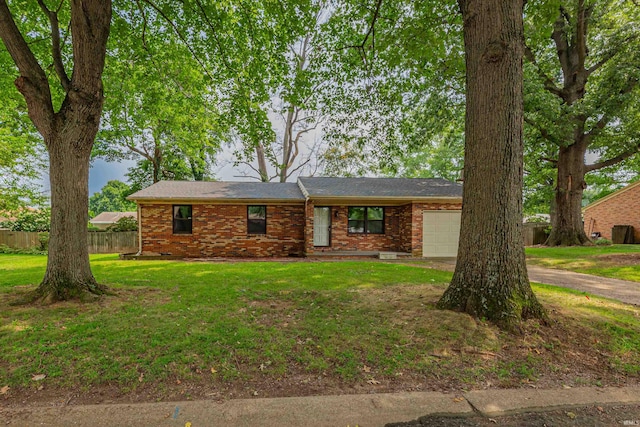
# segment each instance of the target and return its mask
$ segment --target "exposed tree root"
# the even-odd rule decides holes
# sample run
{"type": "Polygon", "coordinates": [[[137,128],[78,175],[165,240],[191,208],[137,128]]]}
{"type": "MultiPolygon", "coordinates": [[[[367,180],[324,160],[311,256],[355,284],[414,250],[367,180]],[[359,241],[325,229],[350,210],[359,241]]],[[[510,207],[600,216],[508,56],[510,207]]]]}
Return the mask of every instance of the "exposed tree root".
{"type": "Polygon", "coordinates": [[[55,284],[50,281],[43,281],[35,290],[28,293],[23,297],[14,302],[12,305],[26,305],[30,304],[43,305],[47,305],[62,301],[69,301],[92,302],[100,300],[103,296],[115,294],[105,285],[99,284],[95,282],[91,283],[80,282],[72,284],[68,282],[55,284]]]}

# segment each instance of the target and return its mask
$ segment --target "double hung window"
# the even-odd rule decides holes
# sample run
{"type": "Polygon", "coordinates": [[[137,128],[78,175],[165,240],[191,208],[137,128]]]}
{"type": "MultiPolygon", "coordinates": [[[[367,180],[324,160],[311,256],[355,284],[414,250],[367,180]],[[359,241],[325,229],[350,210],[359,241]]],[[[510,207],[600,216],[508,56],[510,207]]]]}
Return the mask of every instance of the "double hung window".
{"type": "Polygon", "coordinates": [[[249,234],[266,234],[266,206],[262,205],[255,205],[251,206],[248,206],[247,213],[247,228],[249,234]]]}
{"type": "Polygon", "coordinates": [[[192,234],[192,205],[173,205],[173,234],[192,234]]]}
{"type": "Polygon", "coordinates": [[[348,233],[374,234],[384,234],[384,207],[348,207],[348,233]]]}

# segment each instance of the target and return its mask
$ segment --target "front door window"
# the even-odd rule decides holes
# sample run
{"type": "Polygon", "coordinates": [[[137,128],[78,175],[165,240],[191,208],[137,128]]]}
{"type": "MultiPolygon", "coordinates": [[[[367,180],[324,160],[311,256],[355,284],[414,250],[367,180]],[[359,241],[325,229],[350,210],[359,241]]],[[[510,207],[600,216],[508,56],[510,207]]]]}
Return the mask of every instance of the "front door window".
{"type": "Polygon", "coordinates": [[[329,246],[330,240],[331,211],[330,207],[314,207],[314,233],[313,238],[314,246],[329,246]]]}

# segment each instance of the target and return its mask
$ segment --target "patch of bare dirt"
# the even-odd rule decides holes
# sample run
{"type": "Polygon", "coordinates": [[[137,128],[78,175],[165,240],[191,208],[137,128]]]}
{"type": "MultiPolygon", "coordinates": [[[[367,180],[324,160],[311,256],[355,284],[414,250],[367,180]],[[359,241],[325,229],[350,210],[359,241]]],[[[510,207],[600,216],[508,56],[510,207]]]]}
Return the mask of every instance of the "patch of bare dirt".
{"type": "Polygon", "coordinates": [[[640,252],[636,253],[615,254],[599,255],[594,258],[600,263],[605,264],[610,267],[619,267],[640,264],[640,252]]]}

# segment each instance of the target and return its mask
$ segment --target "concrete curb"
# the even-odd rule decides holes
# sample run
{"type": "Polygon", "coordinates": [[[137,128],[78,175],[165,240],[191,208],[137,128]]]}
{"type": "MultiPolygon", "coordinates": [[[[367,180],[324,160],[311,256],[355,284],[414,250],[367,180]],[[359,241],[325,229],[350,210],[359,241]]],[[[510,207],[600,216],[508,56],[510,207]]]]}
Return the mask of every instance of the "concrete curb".
{"type": "Polygon", "coordinates": [[[259,399],[240,399],[220,402],[210,401],[172,402],[137,404],[98,405],[54,407],[33,407],[17,409],[7,409],[0,413],[8,421],[8,425],[71,426],[101,427],[112,426],[192,426],[283,426],[287,425],[330,426],[381,426],[387,423],[415,418],[428,414],[445,413],[472,414],[473,410],[466,400],[460,396],[429,392],[421,393],[407,393],[302,397],[259,399]]]}
{"type": "Polygon", "coordinates": [[[7,425],[74,426],[100,427],[113,426],[181,426],[272,426],[295,425],[324,426],[352,426],[365,427],[412,420],[428,415],[440,414],[463,416],[475,415],[474,409],[484,415],[501,415],[528,411],[556,409],[560,407],[606,404],[640,404],[640,387],[619,388],[580,388],[556,390],[525,389],[472,391],[459,395],[430,392],[357,395],[299,397],[263,399],[240,399],[220,402],[210,401],[173,402],[135,404],[98,405],[51,407],[0,408],[0,414],[7,425]]]}

